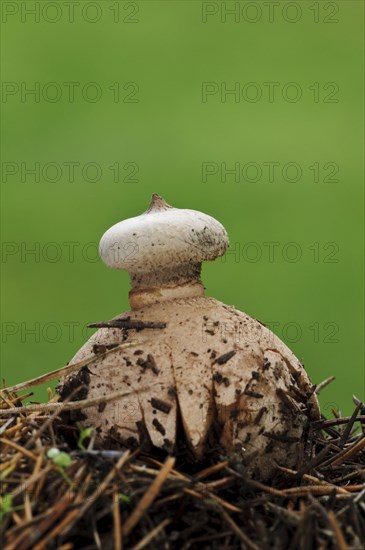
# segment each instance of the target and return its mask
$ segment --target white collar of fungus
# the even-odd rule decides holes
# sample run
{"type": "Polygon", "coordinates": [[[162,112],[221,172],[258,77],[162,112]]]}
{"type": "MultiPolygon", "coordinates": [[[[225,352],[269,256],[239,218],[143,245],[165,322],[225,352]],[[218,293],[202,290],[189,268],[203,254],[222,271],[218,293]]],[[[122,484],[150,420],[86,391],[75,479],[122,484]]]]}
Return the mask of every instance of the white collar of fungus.
{"type": "Polygon", "coordinates": [[[176,297],[183,298],[204,295],[204,288],[200,280],[201,266],[202,261],[210,261],[224,254],[229,244],[227,232],[219,222],[210,216],[194,210],[175,208],[169,205],[157,194],[153,194],[151,202],[146,212],[141,215],[120,222],[111,227],[102,237],[99,248],[101,259],[111,268],[125,270],[130,273],[132,289],[129,298],[132,309],[137,309],[151,303],[176,297]]]}

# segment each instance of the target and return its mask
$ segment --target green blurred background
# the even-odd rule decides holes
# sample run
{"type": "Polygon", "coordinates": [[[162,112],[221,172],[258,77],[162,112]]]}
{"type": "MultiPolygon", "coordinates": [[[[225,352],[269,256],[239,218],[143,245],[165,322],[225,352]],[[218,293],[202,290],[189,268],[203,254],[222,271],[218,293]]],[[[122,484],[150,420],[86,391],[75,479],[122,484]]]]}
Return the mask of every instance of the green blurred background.
{"type": "MultiPolygon", "coordinates": [[[[363,3],[359,1],[321,2],[247,2],[140,1],[136,2],[75,2],[73,17],[65,2],[2,2],[2,218],[2,336],[1,375],[10,385],[65,365],[92,332],[84,326],[91,321],[106,320],[128,308],[129,274],[109,270],[94,256],[101,234],[116,221],[144,212],[152,192],[159,192],[171,205],[204,211],[219,219],[228,230],[234,253],[204,266],[203,277],[208,294],[236,307],[270,325],[304,362],[311,377],[317,383],[333,374],[337,379],[322,394],[323,411],[330,416],[332,406],[350,413],[352,393],[364,400],[363,199],[363,3]],[[224,88],[237,88],[239,95],[224,95],[224,88]],[[240,169],[238,174],[224,174],[224,167],[240,169]],[[266,163],[276,163],[273,178],[266,163]],[[25,172],[32,167],[39,171],[39,177],[25,172]],[[25,94],[32,87],[37,95],[25,94]],[[69,162],[74,164],[74,182],[69,162]],[[73,85],[74,99],[68,94],[73,85]]],[[[32,399],[46,399],[46,391],[38,389],[32,399]]]]}

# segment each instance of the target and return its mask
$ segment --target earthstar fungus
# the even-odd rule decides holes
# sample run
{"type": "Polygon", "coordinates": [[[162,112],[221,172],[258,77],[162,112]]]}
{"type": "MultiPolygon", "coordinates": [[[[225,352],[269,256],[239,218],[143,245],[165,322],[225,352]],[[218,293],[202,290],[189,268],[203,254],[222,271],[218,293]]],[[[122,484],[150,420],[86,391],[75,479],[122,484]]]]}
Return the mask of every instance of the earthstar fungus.
{"type": "Polygon", "coordinates": [[[100,244],[100,256],[107,266],[130,272],[132,289],[129,294],[131,310],[104,324],[89,340],[73,358],[73,362],[124,342],[140,341],[138,346],[120,350],[102,357],[87,368],[62,379],[57,389],[63,400],[78,383],[87,383],[87,397],[100,397],[125,388],[125,394],[119,400],[84,409],[85,423],[95,427],[98,445],[108,445],[111,441],[127,445],[152,445],[172,453],[179,444],[177,426],[181,424],[193,456],[198,460],[203,458],[210,445],[212,431],[218,435],[223,454],[236,456],[244,465],[248,473],[259,479],[269,479],[278,464],[294,468],[298,462],[300,445],[309,419],[318,419],[320,415],[318,403],[313,387],[302,365],[286,345],[264,325],[242,312],[204,295],[204,287],[200,280],[201,263],[222,256],[229,245],[228,236],[223,226],[213,218],[197,211],[173,208],[155,193],[145,214],[117,223],[103,235],[100,244]]]}

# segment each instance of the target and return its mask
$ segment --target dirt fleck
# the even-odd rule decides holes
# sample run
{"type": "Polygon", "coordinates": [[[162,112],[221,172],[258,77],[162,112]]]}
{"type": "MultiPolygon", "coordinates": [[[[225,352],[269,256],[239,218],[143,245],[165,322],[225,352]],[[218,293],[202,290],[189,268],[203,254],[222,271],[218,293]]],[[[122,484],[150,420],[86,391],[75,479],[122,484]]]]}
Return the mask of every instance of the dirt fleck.
{"type": "Polygon", "coordinates": [[[289,410],[292,414],[297,414],[300,412],[300,408],[297,404],[296,406],[296,401],[291,399],[287,394],[282,388],[276,388],[276,393],[282,402],[283,410],[286,414],[289,410]]]}
{"type": "Polygon", "coordinates": [[[295,400],[305,404],[307,403],[307,397],[305,393],[306,392],[301,391],[297,386],[293,385],[289,385],[289,388],[290,392],[288,392],[289,395],[295,399],[295,400]]]}
{"type": "Polygon", "coordinates": [[[149,451],[152,447],[152,443],[147,429],[144,422],[142,421],[137,421],[136,424],[139,434],[139,442],[142,450],[145,451],[149,451]]]}
{"type": "Polygon", "coordinates": [[[77,372],[71,375],[66,379],[64,383],[57,386],[57,390],[59,394],[62,401],[71,395],[71,393],[81,386],[88,386],[84,388],[76,393],[73,398],[74,401],[86,399],[88,394],[88,388],[90,381],[90,371],[86,365],[77,372]]]}
{"type": "Polygon", "coordinates": [[[254,391],[248,390],[250,389],[245,389],[244,394],[249,396],[250,397],[256,398],[259,399],[264,397],[264,395],[260,393],[254,391]]]}
{"type": "Polygon", "coordinates": [[[282,372],[280,367],[277,364],[274,368],[273,373],[276,380],[279,380],[281,376],[281,372],[282,372]]]}
{"type": "Polygon", "coordinates": [[[143,371],[144,372],[145,372],[147,368],[152,370],[153,373],[157,375],[160,372],[152,355],[148,353],[146,361],[141,358],[137,360],[136,364],[142,367],[143,371]]]}
{"type": "Polygon", "coordinates": [[[248,424],[248,422],[246,421],[240,421],[237,423],[237,427],[240,429],[241,429],[245,428],[248,424]]]}
{"type": "Polygon", "coordinates": [[[245,438],[244,443],[248,443],[250,441],[251,437],[251,433],[249,432],[248,432],[245,438]]]}
{"type": "Polygon", "coordinates": [[[138,446],[138,440],[134,437],[132,436],[128,438],[126,442],[128,443],[126,444],[132,448],[137,448],[138,446]]]}
{"type": "Polygon", "coordinates": [[[93,353],[96,354],[96,355],[105,353],[106,351],[114,348],[118,346],[118,344],[109,344],[105,345],[99,344],[94,344],[92,348],[93,353]]]}
{"type": "Polygon", "coordinates": [[[154,418],[153,422],[152,423],[156,429],[158,431],[163,435],[167,434],[166,433],[166,431],[162,424],[159,422],[157,418],[154,418]]]}
{"type": "Polygon", "coordinates": [[[263,406],[259,411],[254,420],[254,424],[257,425],[259,424],[264,414],[268,411],[267,407],[263,406]]]}
{"type": "Polygon", "coordinates": [[[217,372],[213,374],[213,380],[218,383],[216,384],[221,384],[223,382],[223,378],[222,374],[221,374],[217,372]]]}
{"type": "Polygon", "coordinates": [[[294,443],[300,441],[300,437],[296,437],[288,436],[285,432],[281,433],[269,432],[265,432],[264,435],[265,436],[275,441],[277,441],[285,443],[294,443]]]}
{"type": "Polygon", "coordinates": [[[230,351],[218,357],[215,362],[220,365],[227,363],[236,353],[235,349],[230,351]]]}
{"type": "Polygon", "coordinates": [[[160,399],[156,398],[151,398],[151,405],[156,409],[166,414],[168,414],[170,411],[172,407],[172,405],[160,399]]]}
{"type": "Polygon", "coordinates": [[[169,453],[173,453],[174,449],[174,446],[172,442],[167,438],[165,438],[164,441],[163,446],[164,450],[165,450],[169,453]]]}
{"type": "Polygon", "coordinates": [[[99,403],[98,408],[98,412],[101,413],[105,410],[107,404],[104,400],[104,402],[99,403]]]}
{"type": "Polygon", "coordinates": [[[169,396],[174,398],[175,396],[176,398],[177,393],[176,388],[174,386],[170,386],[168,389],[168,394],[169,396]]]}

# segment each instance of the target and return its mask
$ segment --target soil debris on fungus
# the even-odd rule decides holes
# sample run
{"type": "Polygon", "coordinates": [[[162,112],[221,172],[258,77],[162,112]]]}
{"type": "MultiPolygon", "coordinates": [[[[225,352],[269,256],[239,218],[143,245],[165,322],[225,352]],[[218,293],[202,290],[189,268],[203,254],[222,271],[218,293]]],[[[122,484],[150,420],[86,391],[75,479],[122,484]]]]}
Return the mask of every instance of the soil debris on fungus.
{"type": "Polygon", "coordinates": [[[151,405],[155,408],[167,414],[170,412],[172,406],[171,405],[171,404],[161,400],[161,399],[156,398],[152,397],[151,400],[151,405]]]}

